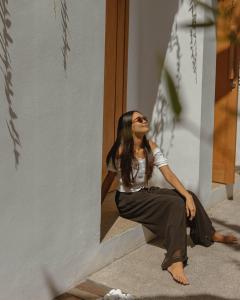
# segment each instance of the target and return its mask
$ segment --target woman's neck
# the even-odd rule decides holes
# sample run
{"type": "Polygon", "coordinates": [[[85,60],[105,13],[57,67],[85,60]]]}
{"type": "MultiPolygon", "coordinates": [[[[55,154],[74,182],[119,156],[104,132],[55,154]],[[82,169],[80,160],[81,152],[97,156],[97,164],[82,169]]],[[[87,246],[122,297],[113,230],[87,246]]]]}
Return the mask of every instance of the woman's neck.
{"type": "Polygon", "coordinates": [[[134,135],[133,134],[134,148],[137,149],[141,149],[142,144],[144,135],[138,135],[140,136],[134,135]]]}

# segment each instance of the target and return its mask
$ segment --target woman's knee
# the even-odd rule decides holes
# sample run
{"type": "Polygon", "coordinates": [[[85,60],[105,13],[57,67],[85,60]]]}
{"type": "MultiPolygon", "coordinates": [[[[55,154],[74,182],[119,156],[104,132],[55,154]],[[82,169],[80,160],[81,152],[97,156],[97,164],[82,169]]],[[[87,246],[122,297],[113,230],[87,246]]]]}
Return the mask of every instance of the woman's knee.
{"type": "Polygon", "coordinates": [[[171,200],[173,208],[174,207],[178,209],[184,209],[185,211],[185,200],[179,196],[180,197],[173,197],[171,200]]]}
{"type": "Polygon", "coordinates": [[[186,207],[184,199],[180,197],[174,197],[168,200],[170,200],[171,201],[169,214],[170,218],[170,220],[169,222],[175,226],[181,226],[183,225],[185,229],[185,227],[186,217],[185,219],[186,213],[186,207]]]}

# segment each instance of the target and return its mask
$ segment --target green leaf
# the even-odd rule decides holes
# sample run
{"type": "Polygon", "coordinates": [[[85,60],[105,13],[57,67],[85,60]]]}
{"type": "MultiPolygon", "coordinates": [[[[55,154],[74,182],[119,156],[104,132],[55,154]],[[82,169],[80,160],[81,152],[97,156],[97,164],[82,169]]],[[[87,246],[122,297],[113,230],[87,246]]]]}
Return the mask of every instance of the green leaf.
{"type": "Polygon", "coordinates": [[[164,61],[160,53],[158,53],[157,55],[157,59],[158,73],[158,77],[160,81],[161,76],[162,68],[163,70],[164,61]]]}
{"type": "Polygon", "coordinates": [[[166,68],[165,67],[165,72],[167,85],[170,97],[170,101],[171,103],[172,109],[176,116],[179,117],[182,110],[182,108],[179,100],[179,96],[177,91],[173,80],[170,74],[166,68]]]}
{"type": "Polygon", "coordinates": [[[194,23],[196,24],[185,22],[187,23],[181,23],[180,22],[179,27],[184,29],[185,28],[204,28],[214,26],[216,25],[216,22],[210,19],[205,22],[199,23],[194,23]]]}

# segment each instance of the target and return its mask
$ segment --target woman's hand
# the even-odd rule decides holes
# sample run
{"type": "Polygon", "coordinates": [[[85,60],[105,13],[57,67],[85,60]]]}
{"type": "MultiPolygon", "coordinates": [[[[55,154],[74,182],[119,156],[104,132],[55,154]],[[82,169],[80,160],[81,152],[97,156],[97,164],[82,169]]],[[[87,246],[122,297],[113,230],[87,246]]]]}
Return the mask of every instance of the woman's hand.
{"type": "Polygon", "coordinates": [[[187,217],[191,216],[190,217],[190,221],[191,220],[195,217],[196,213],[196,208],[193,198],[191,194],[190,193],[187,197],[186,195],[186,209],[187,217]]]}

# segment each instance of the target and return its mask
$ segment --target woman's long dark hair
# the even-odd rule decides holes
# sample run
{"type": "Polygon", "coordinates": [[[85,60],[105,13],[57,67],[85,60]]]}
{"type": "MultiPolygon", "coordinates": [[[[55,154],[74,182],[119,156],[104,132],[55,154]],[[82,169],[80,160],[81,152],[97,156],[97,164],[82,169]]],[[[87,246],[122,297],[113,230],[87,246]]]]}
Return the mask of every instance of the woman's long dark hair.
{"type": "MultiPolygon", "coordinates": [[[[116,167],[115,159],[119,157],[120,161],[121,175],[124,185],[130,188],[134,182],[132,166],[132,162],[138,162],[134,156],[134,142],[132,134],[132,117],[133,113],[139,111],[128,111],[119,118],[117,132],[117,137],[107,156],[106,160],[107,166],[111,159],[115,168],[116,167]],[[118,150],[121,144],[122,146],[122,154],[118,157],[118,150]]],[[[141,147],[145,150],[144,151],[146,162],[146,166],[145,177],[147,181],[151,178],[153,170],[153,155],[148,141],[145,135],[144,135],[141,147]]]]}

